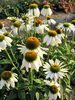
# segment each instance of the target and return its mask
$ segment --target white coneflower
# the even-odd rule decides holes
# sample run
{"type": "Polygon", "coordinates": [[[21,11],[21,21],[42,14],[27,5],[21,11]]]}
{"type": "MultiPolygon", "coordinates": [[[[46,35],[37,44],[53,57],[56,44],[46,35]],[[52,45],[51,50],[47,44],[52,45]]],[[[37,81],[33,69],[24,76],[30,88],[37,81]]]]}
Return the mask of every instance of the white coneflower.
{"type": "Polygon", "coordinates": [[[45,71],[46,79],[48,79],[49,78],[54,80],[57,81],[57,79],[62,78],[66,75],[67,75],[68,70],[65,68],[64,69],[65,64],[64,66],[62,62],[60,62],[57,58],[55,61],[51,60],[49,60],[49,63],[46,62],[43,67],[44,68],[43,71],[45,71]]]}
{"type": "Polygon", "coordinates": [[[38,38],[32,36],[30,37],[26,40],[26,46],[24,46],[20,45],[19,49],[22,50],[20,52],[24,55],[26,54],[24,53],[28,50],[33,50],[38,53],[38,55],[42,58],[43,58],[43,54],[46,54],[45,50],[46,51],[49,49],[41,47],[40,44],[40,40],[39,42],[38,38]]]}
{"type": "Polygon", "coordinates": [[[21,21],[15,21],[11,27],[11,32],[15,35],[17,35],[19,31],[19,29],[22,23],[21,21]]]}
{"type": "Polygon", "coordinates": [[[4,34],[2,33],[7,32],[6,28],[3,26],[5,25],[0,22],[0,34],[4,34]]]}
{"type": "Polygon", "coordinates": [[[55,46],[59,46],[57,45],[62,43],[60,38],[58,38],[57,33],[55,30],[48,30],[48,34],[44,37],[43,42],[44,44],[45,42],[47,46],[50,45],[55,46]]]}
{"type": "Polygon", "coordinates": [[[6,18],[12,22],[14,22],[18,19],[15,17],[8,17],[6,18]]]}
{"type": "Polygon", "coordinates": [[[48,15],[44,21],[43,21],[45,24],[54,25],[56,24],[56,21],[49,16],[48,15]]]}
{"type": "Polygon", "coordinates": [[[58,84],[58,83],[53,81],[51,82],[47,80],[43,81],[45,82],[45,84],[49,86],[49,90],[48,97],[49,99],[47,100],[57,100],[57,97],[61,98],[59,97],[61,97],[60,92],[60,84],[58,84]]]}
{"type": "Polygon", "coordinates": [[[44,34],[45,30],[48,30],[48,26],[47,28],[48,24],[43,24],[41,19],[35,19],[34,22],[34,24],[33,28],[36,32],[36,33],[40,34],[38,33],[43,34],[44,34]],[[34,28],[35,28],[36,29],[34,29],[34,28]]]}
{"type": "Polygon", "coordinates": [[[45,4],[47,5],[44,5],[41,11],[41,13],[43,16],[47,16],[50,15],[51,16],[52,15],[52,11],[49,5],[45,4]]]}
{"type": "Polygon", "coordinates": [[[75,26],[75,19],[70,22],[75,26]]]}
{"type": "Polygon", "coordinates": [[[22,18],[23,22],[19,28],[20,32],[24,32],[24,34],[26,30],[27,32],[31,30],[32,30],[33,23],[34,19],[34,16],[27,15],[23,15],[22,18]]]}
{"type": "Polygon", "coordinates": [[[9,37],[2,34],[0,34],[0,51],[6,49],[7,46],[11,46],[12,39],[9,37]]]}
{"type": "Polygon", "coordinates": [[[38,17],[40,16],[40,12],[37,4],[30,4],[29,9],[27,15],[32,15],[38,17]]]}
{"type": "Polygon", "coordinates": [[[63,28],[61,29],[65,32],[75,32],[75,26],[73,24],[66,22],[62,23],[59,23],[57,26],[57,28],[63,28]]]}
{"type": "Polygon", "coordinates": [[[61,39],[61,40],[64,39],[65,35],[62,30],[61,28],[56,28],[57,36],[57,37],[61,39]]]}
{"type": "Polygon", "coordinates": [[[8,88],[6,89],[10,89],[10,87],[15,88],[15,82],[19,81],[16,79],[18,78],[16,73],[12,73],[11,71],[5,71],[3,72],[2,72],[1,76],[0,85],[0,89],[1,89],[5,86],[8,88]]]}
{"type": "Polygon", "coordinates": [[[27,51],[24,56],[23,59],[21,67],[22,70],[25,66],[27,73],[29,70],[29,68],[35,69],[38,73],[39,69],[39,67],[43,65],[42,64],[39,56],[35,51],[27,51]]]}

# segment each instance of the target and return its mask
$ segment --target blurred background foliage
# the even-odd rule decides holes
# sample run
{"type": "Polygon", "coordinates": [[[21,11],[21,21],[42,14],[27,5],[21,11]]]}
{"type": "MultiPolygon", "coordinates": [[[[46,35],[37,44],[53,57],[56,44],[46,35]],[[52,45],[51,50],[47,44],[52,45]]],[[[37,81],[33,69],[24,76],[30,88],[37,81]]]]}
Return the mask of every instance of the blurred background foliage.
{"type": "MultiPolygon", "coordinates": [[[[60,9],[59,4],[60,3],[63,3],[61,4],[62,6],[63,9],[66,9],[64,8],[63,7],[65,5],[65,1],[75,2],[75,0],[0,0],[0,19],[7,18],[5,17],[12,16],[16,16],[17,17],[18,16],[19,17],[23,14],[27,12],[28,7],[30,3],[35,2],[38,4],[39,4],[39,8],[41,9],[43,5],[44,4],[50,2],[48,3],[54,4],[58,4],[56,5],[55,6],[56,8],[54,9],[58,8],[59,7],[60,9]],[[59,6],[57,6],[57,5],[58,5],[59,6]]],[[[66,12],[68,11],[63,10],[66,12]]],[[[68,5],[69,5],[69,4],[68,3],[68,5]]],[[[74,4],[74,6],[75,6],[75,5],[74,4]]],[[[53,7],[54,8],[54,5],[53,7]]],[[[72,8],[72,7],[71,6],[71,8],[72,8]]],[[[57,10],[58,10],[59,9],[57,9],[57,10]]]]}

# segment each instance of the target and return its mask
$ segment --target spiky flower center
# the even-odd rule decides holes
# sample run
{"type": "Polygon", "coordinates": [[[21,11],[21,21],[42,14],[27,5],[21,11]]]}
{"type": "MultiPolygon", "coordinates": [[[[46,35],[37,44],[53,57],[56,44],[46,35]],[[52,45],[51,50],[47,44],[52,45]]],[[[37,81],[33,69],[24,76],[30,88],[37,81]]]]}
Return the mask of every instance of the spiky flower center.
{"type": "Polygon", "coordinates": [[[54,73],[58,73],[60,70],[60,66],[56,64],[52,65],[51,64],[50,70],[54,73]]]}
{"type": "Polygon", "coordinates": [[[36,4],[30,4],[29,8],[32,9],[38,8],[38,5],[36,4]]]}
{"type": "Polygon", "coordinates": [[[67,28],[71,25],[67,22],[66,22],[62,25],[67,28]]]}
{"type": "Polygon", "coordinates": [[[0,29],[4,28],[3,27],[3,25],[0,21],[0,29]]]}
{"type": "Polygon", "coordinates": [[[26,40],[26,47],[31,50],[33,50],[37,48],[40,44],[40,41],[35,37],[32,36],[30,37],[26,40]]]}
{"type": "Polygon", "coordinates": [[[49,20],[51,19],[51,16],[48,16],[46,17],[48,21],[49,20]]]}
{"type": "Polygon", "coordinates": [[[25,53],[25,58],[28,62],[32,62],[36,60],[37,56],[37,53],[33,51],[29,51],[25,53]]]}
{"type": "Polygon", "coordinates": [[[72,20],[71,22],[74,26],[75,24],[75,20],[72,20]]]}
{"type": "Polygon", "coordinates": [[[12,17],[10,20],[12,22],[14,22],[18,19],[16,17],[12,17]]]}
{"type": "Polygon", "coordinates": [[[21,26],[21,22],[20,21],[16,21],[12,24],[16,27],[20,27],[21,26]]]}
{"type": "Polygon", "coordinates": [[[5,36],[1,34],[0,35],[0,42],[4,40],[5,38],[5,36]]]}
{"type": "Polygon", "coordinates": [[[61,28],[57,28],[56,30],[57,34],[61,34],[62,33],[62,29],[61,28]]]}
{"type": "Polygon", "coordinates": [[[52,94],[54,94],[58,93],[58,87],[56,85],[52,85],[51,87],[50,85],[50,90],[52,94]]]}
{"type": "Polygon", "coordinates": [[[55,37],[57,34],[58,33],[54,30],[49,30],[48,33],[49,36],[55,37]]]}
{"type": "Polygon", "coordinates": [[[47,4],[43,6],[43,8],[48,9],[50,6],[47,4]]]}
{"type": "Polygon", "coordinates": [[[2,79],[7,81],[8,80],[12,77],[12,75],[11,71],[4,71],[1,75],[2,79]]]}
{"type": "Polygon", "coordinates": [[[42,25],[42,20],[38,18],[39,19],[35,19],[34,22],[34,24],[36,27],[40,25],[42,25]]]}
{"type": "Polygon", "coordinates": [[[6,32],[2,35],[8,36],[10,33],[11,32],[6,32]]]}

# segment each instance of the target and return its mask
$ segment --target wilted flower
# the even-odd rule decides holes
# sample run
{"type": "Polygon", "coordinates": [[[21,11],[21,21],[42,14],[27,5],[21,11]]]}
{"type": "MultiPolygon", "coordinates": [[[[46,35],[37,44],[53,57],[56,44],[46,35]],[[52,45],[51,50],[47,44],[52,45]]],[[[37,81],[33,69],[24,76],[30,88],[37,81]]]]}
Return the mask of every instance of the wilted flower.
{"type": "Polygon", "coordinates": [[[0,51],[6,49],[7,46],[11,46],[12,39],[9,37],[2,34],[0,34],[0,51]]]}
{"type": "Polygon", "coordinates": [[[57,45],[62,43],[60,38],[58,38],[57,33],[55,30],[48,30],[48,34],[44,37],[43,42],[44,44],[45,42],[47,46],[50,45],[55,46],[59,46],[57,45]]]}
{"type": "Polygon", "coordinates": [[[49,5],[44,5],[41,11],[41,13],[43,16],[47,16],[50,15],[51,16],[52,15],[52,11],[49,5]]]}
{"type": "Polygon", "coordinates": [[[10,89],[10,87],[15,88],[15,82],[19,81],[16,79],[18,78],[16,73],[12,73],[11,71],[5,71],[3,72],[2,72],[1,76],[0,85],[0,89],[2,89],[4,85],[5,87],[6,85],[7,89],[10,89]]]}
{"type": "Polygon", "coordinates": [[[49,99],[47,100],[57,100],[57,97],[61,98],[59,97],[61,96],[60,93],[60,84],[58,84],[58,83],[53,81],[51,82],[47,80],[43,81],[45,82],[45,84],[49,86],[49,91],[48,95],[49,99]]]}
{"type": "Polygon", "coordinates": [[[24,55],[21,67],[22,70],[25,66],[27,73],[29,70],[29,68],[35,69],[38,73],[39,69],[39,67],[43,65],[42,64],[39,56],[35,51],[29,51],[25,52],[25,55],[24,55]]]}
{"type": "Polygon", "coordinates": [[[65,67],[64,69],[65,64],[64,66],[62,62],[60,62],[57,58],[55,61],[51,60],[49,60],[49,63],[46,62],[43,67],[44,69],[43,70],[45,71],[46,79],[48,79],[49,78],[54,80],[57,81],[57,79],[62,78],[66,75],[67,75],[67,71],[68,71],[65,67]]]}
{"type": "Polygon", "coordinates": [[[28,13],[26,14],[28,15],[32,15],[38,17],[40,16],[40,12],[38,8],[38,5],[36,4],[30,4],[28,13]]]}

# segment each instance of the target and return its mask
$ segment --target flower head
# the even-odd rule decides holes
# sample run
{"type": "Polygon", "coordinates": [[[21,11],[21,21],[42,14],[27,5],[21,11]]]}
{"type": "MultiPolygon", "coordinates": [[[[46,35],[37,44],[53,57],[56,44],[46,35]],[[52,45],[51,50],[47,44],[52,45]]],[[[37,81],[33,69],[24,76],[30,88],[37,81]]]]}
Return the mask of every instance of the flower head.
{"type": "Polygon", "coordinates": [[[3,73],[2,71],[0,84],[0,89],[2,89],[4,85],[5,87],[6,85],[7,89],[10,89],[10,85],[12,88],[15,88],[15,82],[19,81],[16,79],[18,78],[16,73],[12,73],[11,71],[4,71],[3,73]]]}
{"type": "Polygon", "coordinates": [[[75,24],[75,20],[72,20],[71,22],[74,26],[75,24]]]}
{"type": "Polygon", "coordinates": [[[55,61],[51,60],[50,59],[48,64],[47,61],[45,65],[44,64],[44,69],[42,70],[44,70],[46,75],[46,79],[48,79],[49,78],[54,80],[57,81],[57,79],[62,78],[67,74],[67,70],[68,69],[64,68],[63,62],[62,64],[57,58],[55,61]]]}
{"type": "Polygon", "coordinates": [[[37,4],[30,4],[28,13],[27,14],[27,15],[31,15],[32,17],[32,15],[38,17],[39,17],[40,13],[39,9],[37,4]]]}
{"type": "Polygon", "coordinates": [[[40,25],[42,25],[42,20],[38,18],[39,19],[35,19],[34,22],[34,24],[36,27],[40,25]]]}
{"type": "Polygon", "coordinates": [[[50,17],[52,16],[46,16],[46,19],[44,21],[45,24],[54,25],[56,24],[56,21],[55,20],[50,17]]]}
{"type": "Polygon", "coordinates": [[[26,40],[26,46],[28,49],[33,50],[39,47],[40,45],[40,41],[35,37],[32,36],[30,37],[26,40]]]}
{"type": "Polygon", "coordinates": [[[47,4],[42,7],[46,9],[50,8],[51,7],[47,4]]]}
{"type": "Polygon", "coordinates": [[[44,43],[46,43],[48,47],[48,45],[50,45],[55,46],[59,46],[57,45],[62,43],[60,38],[58,38],[57,33],[55,30],[48,30],[47,35],[44,37],[43,42],[44,43]]]}
{"type": "Polygon", "coordinates": [[[0,51],[6,49],[7,46],[11,46],[12,39],[9,37],[2,34],[0,34],[0,51]]]}
{"type": "Polygon", "coordinates": [[[49,36],[55,37],[57,34],[58,33],[54,30],[49,30],[48,33],[49,36]]]}
{"type": "Polygon", "coordinates": [[[57,37],[61,39],[61,40],[64,39],[65,34],[63,32],[61,28],[56,28],[57,36],[57,37]]]}
{"type": "Polygon", "coordinates": [[[74,31],[73,32],[75,31],[75,26],[73,24],[66,22],[62,23],[59,23],[57,27],[58,28],[62,28],[62,29],[65,33],[65,31],[68,32],[74,31]]]}
{"type": "Polygon", "coordinates": [[[36,4],[30,4],[29,8],[32,9],[38,8],[38,5],[36,4]]]}
{"type": "Polygon", "coordinates": [[[34,51],[28,51],[25,53],[25,56],[23,58],[22,64],[21,67],[22,70],[25,66],[27,73],[29,70],[29,68],[33,68],[34,69],[38,72],[39,71],[39,67],[42,65],[39,55],[34,51]]]}
{"type": "Polygon", "coordinates": [[[14,22],[18,19],[15,17],[10,17],[6,18],[8,19],[12,22],[14,22]]]}
{"type": "Polygon", "coordinates": [[[26,46],[19,45],[20,47],[18,48],[22,51],[20,51],[24,56],[27,50],[33,50],[42,58],[43,58],[43,54],[47,54],[46,53],[45,51],[49,50],[40,46],[40,42],[38,38],[31,36],[32,37],[28,37],[26,41],[26,46]]]}
{"type": "Polygon", "coordinates": [[[52,10],[51,10],[49,5],[44,5],[41,11],[41,14],[44,16],[46,16],[50,15],[51,17],[52,13],[52,10]]]}
{"type": "Polygon", "coordinates": [[[49,93],[48,94],[49,100],[57,100],[57,97],[61,98],[60,97],[60,85],[56,82],[53,81],[51,82],[47,80],[43,81],[45,82],[45,84],[49,86],[49,93]]]}
{"type": "Polygon", "coordinates": [[[13,23],[14,27],[20,27],[21,26],[21,22],[20,21],[16,21],[13,23]]]}

